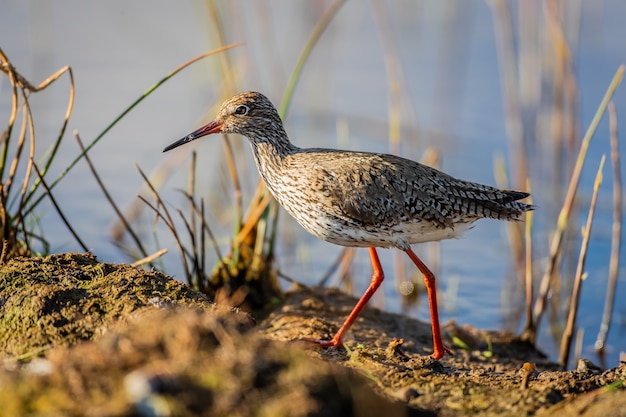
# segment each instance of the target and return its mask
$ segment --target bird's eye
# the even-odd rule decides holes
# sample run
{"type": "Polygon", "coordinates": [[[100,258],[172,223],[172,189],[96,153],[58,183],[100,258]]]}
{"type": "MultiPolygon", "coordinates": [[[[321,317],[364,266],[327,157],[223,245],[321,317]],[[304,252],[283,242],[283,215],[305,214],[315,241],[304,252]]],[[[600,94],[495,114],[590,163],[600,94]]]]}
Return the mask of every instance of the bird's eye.
{"type": "Polygon", "coordinates": [[[244,105],[239,105],[235,110],[234,114],[239,115],[246,115],[249,111],[249,107],[244,105]]]}

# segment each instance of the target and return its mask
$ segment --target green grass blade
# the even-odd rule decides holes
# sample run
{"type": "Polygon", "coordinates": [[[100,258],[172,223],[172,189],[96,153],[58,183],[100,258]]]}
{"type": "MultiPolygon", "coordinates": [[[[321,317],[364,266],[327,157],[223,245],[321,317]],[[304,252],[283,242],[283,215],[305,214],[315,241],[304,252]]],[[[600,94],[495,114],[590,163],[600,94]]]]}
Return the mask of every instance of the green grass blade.
{"type": "Polygon", "coordinates": [[[310,36],[297,61],[294,69],[288,82],[279,107],[279,114],[284,121],[286,115],[297,83],[302,73],[305,64],[315,46],[332,19],[337,13],[340,8],[345,2],[345,0],[337,0],[321,17],[310,36]]]}
{"type": "MultiPolygon", "coordinates": [[[[145,92],[127,108],[94,139],[59,175],[49,186],[51,191],[82,158],[88,152],[124,117],[140,103],[158,88],[175,75],[192,64],[202,59],[235,47],[242,44],[232,44],[221,47],[200,55],[188,61],[175,69],[151,87],[145,92]]],[[[33,202],[24,212],[24,216],[28,215],[41,201],[45,195],[41,195],[38,199],[33,202]]]]}

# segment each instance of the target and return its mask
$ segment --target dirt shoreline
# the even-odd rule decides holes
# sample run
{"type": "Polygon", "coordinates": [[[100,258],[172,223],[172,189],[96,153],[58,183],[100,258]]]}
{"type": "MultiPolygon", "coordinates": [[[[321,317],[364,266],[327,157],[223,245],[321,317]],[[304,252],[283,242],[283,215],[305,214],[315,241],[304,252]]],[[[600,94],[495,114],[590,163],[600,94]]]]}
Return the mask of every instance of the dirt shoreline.
{"type": "Polygon", "coordinates": [[[443,329],[447,336],[456,335],[471,346],[470,350],[455,349],[455,354],[436,361],[429,356],[431,346],[430,325],[407,317],[367,308],[351,331],[346,350],[322,351],[308,350],[295,341],[303,336],[325,338],[334,332],[356,300],[336,290],[299,288],[287,294],[283,303],[259,324],[248,314],[212,304],[203,295],[162,274],[114,264],[100,263],[93,255],[67,253],[48,257],[15,259],[0,267],[0,340],[2,363],[0,371],[0,416],[41,415],[189,416],[204,415],[266,416],[381,415],[441,415],[537,416],[554,415],[626,415],[625,363],[606,371],[589,366],[573,371],[560,371],[540,353],[514,336],[450,324],[443,329]]]}

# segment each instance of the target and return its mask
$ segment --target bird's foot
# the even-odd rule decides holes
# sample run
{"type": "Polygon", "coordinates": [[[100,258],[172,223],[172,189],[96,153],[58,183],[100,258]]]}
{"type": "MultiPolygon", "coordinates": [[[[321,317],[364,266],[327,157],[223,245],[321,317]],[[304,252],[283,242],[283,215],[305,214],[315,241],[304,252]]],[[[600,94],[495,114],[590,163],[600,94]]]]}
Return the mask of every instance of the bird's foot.
{"type": "Polygon", "coordinates": [[[434,359],[438,360],[442,358],[443,357],[445,353],[452,355],[454,355],[452,351],[444,346],[442,343],[440,346],[435,345],[433,354],[431,355],[434,359]]]}
{"type": "Polygon", "coordinates": [[[302,338],[298,340],[306,344],[306,348],[309,349],[321,348],[322,349],[337,349],[344,346],[341,340],[334,338],[330,340],[324,340],[312,338],[302,338]]]}

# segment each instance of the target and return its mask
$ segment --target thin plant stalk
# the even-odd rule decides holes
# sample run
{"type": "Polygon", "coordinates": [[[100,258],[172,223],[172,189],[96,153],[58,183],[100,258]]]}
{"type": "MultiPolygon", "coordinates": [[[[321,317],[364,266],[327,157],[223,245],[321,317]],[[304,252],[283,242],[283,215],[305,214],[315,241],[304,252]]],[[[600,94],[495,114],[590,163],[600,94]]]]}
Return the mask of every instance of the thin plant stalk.
{"type": "MultiPolygon", "coordinates": [[[[70,92],[64,120],[58,136],[48,157],[41,172],[44,176],[49,168],[59,147],[72,114],[75,94],[75,87],[73,73],[71,67],[67,66],[63,67],[36,86],[33,85],[20,75],[11,64],[0,47],[0,70],[8,74],[13,90],[13,94],[12,109],[8,127],[7,137],[10,137],[12,128],[17,112],[17,91],[18,87],[24,91],[33,92],[37,92],[46,88],[62,76],[67,72],[70,79],[70,92]]],[[[6,141],[3,147],[2,156],[2,164],[0,164],[0,178],[2,178],[5,164],[7,159],[8,141],[6,141]]],[[[36,183],[31,193],[37,188],[36,183]]],[[[28,101],[28,97],[24,96],[25,100],[28,101]]]]}
{"type": "Polygon", "coordinates": [[[3,265],[5,262],[8,246],[8,242],[7,240],[3,240],[2,245],[2,250],[0,253],[0,265],[3,265]]]}
{"type": "Polygon", "coordinates": [[[327,271],[318,282],[317,286],[321,287],[325,286],[327,282],[335,271],[337,270],[344,261],[345,258],[348,257],[348,247],[343,247],[335,261],[330,266],[327,271]]]}
{"type": "MultiPolygon", "coordinates": [[[[146,204],[155,213],[156,217],[161,219],[168,228],[172,234],[179,250],[181,260],[183,263],[183,268],[186,275],[187,282],[191,287],[192,283],[186,255],[189,253],[188,252],[180,240],[177,229],[172,221],[171,217],[168,212],[164,215],[159,209],[152,204],[145,198],[139,194],[138,198],[146,204]]],[[[163,207],[162,202],[159,197],[157,200],[157,204],[159,207],[163,207]]]]}
{"type": "MultiPolygon", "coordinates": [[[[191,243],[191,260],[193,264],[193,271],[189,271],[191,277],[196,277],[196,281],[194,286],[198,291],[204,292],[204,280],[202,276],[202,272],[200,269],[197,235],[195,230],[190,223],[185,217],[183,212],[179,209],[175,210],[179,215],[185,226],[191,243]]],[[[195,216],[191,216],[191,220],[193,221],[195,216]]]]}
{"type": "Polygon", "coordinates": [[[506,1],[501,0],[491,0],[486,3],[492,7],[497,53],[502,83],[503,99],[506,114],[505,125],[510,143],[511,152],[517,162],[515,171],[517,174],[513,183],[514,187],[519,187],[528,175],[528,161],[524,139],[524,127],[521,114],[518,84],[519,77],[517,64],[514,53],[514,38],[511,12],[506,1]]]}
{"type": "MultiPolygon", "coordinates": [[[[208,228],[207,222],[204,216],[204,199],[200,198],[200,252],[202,255],[202,259],[200,265],[201,271],[206,271],[206,238],[204,232],[205,225],[208,228]]],[[[219,255],[219,247],[217,252],[219,255]]],[[[222,258],[217,258],[220,259],[222,258]]]]}
{"type": "MultiPolygon", "coordinates": [[[[211,22],[210,21],[211,27],[215,29],[215,35],[217,39],[217,45],[226,45],[226,36],[224,30],[223,24],[224,19],[221,20],[216,6],[214,0],[210,0],[206,2],[211,22]]],[[[220,54],[218,57],[219,62],[222,70],[223,82],[225,86],[225,90],[230,94],[234,93],[235,83],[233,67],[228,55],[220,54]]]]}
{"type": "Polygon", "coordinates": [[[223,264],[223,259],[216,240],[206,221],[204,214],[204,202],[202,199],[200,209],[195,202],[192,194],[186,194],[191,211],[189,216],[191,220],[189,221],[184,217],[181,210],[177,210],[186,227],[191,243],[191,259],[194,265],[195,275],[198,281],[196,286],[200,291],[204,291],[205,279],[205,268],[206,264],[205,253],[205,233],[209,236],[214,246],[221,267],[223,264]],[[195,220],[199,216],[201,223],[201,227],[198,234],[196,231],[195,220]]]}
{"type": "Polygon", "coordinates": [[[540,323],[545,307],[550,286],[561,250],[562,240],[577,191],[581,174],[589,144],[605,111],[607,106],[623,77],[625,66],[621,65],[616,72],[583,138],[579,152],[571,178],[565,200],[558,217],[557,227],[552,237],[549,248],[549,259],[540,285],[538,297],[536,301],[534,310],[535,322],[534,332],[536,332],[540,323]]]}
{"type": "Polygon", "coordinates": [[[582,282],[585,274],[584,270],[588,247],[599,189],[602,182],[602,172],[605,160],[605,156],[603,154],[595,179],[593,193],[591,201],[586,225],[582,232],[582,237],[581,248],[576,271],[566,326],[561,340],[560,359],[560,364],[563,369],[566,368],[569,358],[571,346],[579,305],[582,282]]]}
{"type": "MultiPolygon", "coordinates": [[[[330,23],[333,17],[335,17],[341,7],[345,2],[345,0],[336,0],[325,12],[318,21],[298,58],[297,62],[285,89],[278,111],[281,119],[285,119],[292,98],[297,84],[304,68],[304,66],[314,47],[330,23]]],[[[273,209],[276,214],[273,218],[270,231],[268,250],[267,257],[273,257],[278,220],[278,210],[273,209]]],[[[275,200],[272,204],[277,204],[275,200]]]]}
{"type": "MultiPolygon", "coordinates": [[[[240,43],[223,46],[202,54],[184,63],[172,71],[152,86],[137,99],[117,117],[99,134],[96,137],[59,175],[50,185],[50,191],[57,185],[82,158],[87,153],[122,119],[132,110],[146,98],[150,95],[166,82],[179,72],[196,62],[210,56],[241,45],[240,43]]],[[[25,210],[24,214],[25,216],[32,212],[37,205],[42,201],[43,195],[29,205],[25,210]]]]}
{"type": "MultiPolygon", "coordinates": [[[[63,137],[67,128],[73,109],[75,94],[75,86],[72,68],[67,66],[58,71],[40,84],[37,88],[39,90],[46,87],[57,79],[66,72],[68,73],[70,84],[70,92],[66,112],[63,123],[56,140],[43,168],[41,171],[44,177],[50,167],[60,146],[63,137]]],[[[36,183],[33,187],[36,188],[36,183]]]]}
{"type": "MultiPolygon", "coordinates": [[[[374,18],[377,25],[380,38],[383,45],[382,49],[385,59],[389,95],[388,114],[388,136],[390,144],[390,151],[397,154],[399,145],[401,141],[401,124],[402,94],[409,91],[408,84],[404,75],[397,39],[394,36],[393,26],[386,6],[378,0],[372,0],[370,3],[374,10],[374,18]]],[[[411,100],[407,100],[413,112],[411,100]]]]}
{"type": "Polygon", "coordinates": [[[206,233],[211,241],[215,251],[219,260],[223,258],[216,239],[207,222],[205,216],[205,207],[203,198],[200,203],[200,209],[197,205],[193,200],[193,196],[189,195],[186,195],[187,199],[189,199],[192,208],[193,208],[195,215],[199,216],[201,220],[201,226],[203,233],[206,233]]]}
{"type": "MultiPolygon", "coordinates": [[[[5,198],[8,198],[17,173],[19,164],[22,158],[21,157],[24,145],[26,140],[28,123],[29,119],[32,119],[26,109],[23,113],[22,122],[22,127],[21,127],[16,146],[15,154],[12,160],[10,170],[9,168],[8,176],[4,183],[4,192],[5,198]]],[[[25,103],[24,108],[28,109],[25,103]]],[[[27,184],[25,180],[23,184],[27,184]]],[[[24,195],[24,192],[21,193],[24,195]]]]}
{"type": "Polygon", "coordinates": [[[605,348],[607,335],[610,329],[612,313],[615,300],[615,292],[619,270],[619,256],[621,247],[622,205],[622,186],[619,151],[617,118],[614,104],[612,101],[608,107],[609,114],[611,145],[611,155],[613,170],[613,201],[614,199],[611,251],[607,289],[603,314],[600,329],[594,346],[601,356],[605,348]]]}
{"type": "Polygon", "coordinates": [[[131,266],[136,267],[146,264],[152,264],[154,260],[155,260],[168,252],[167,248],[163,248],[152,254],[148,256],[131,263],[131,266]]]}
{"type": "MultiPolygon", "coordinates": [[[[84,156],[85,161],[90,169],[95,179],[107,200],[131,237],[144,258],[148,256],[147,252],[144,248],[139,238],[132,228],[120,209],[111,196],[92,163],[87,153],[85,153],[84,156]]],[[[78,132],[75,129],[74,135],[82,152],[85,148],[78,132]]]]}
{"type": "Polygon", "coordinates": [[[196,273],[199,278],[198,288],[205,284],[200,279],[205,270],[206,265],[205,234],[208,236],[213,246],[221,268],[223,265],[223,258],[216,239],[207,222],[205,216],[204,200],[200,199],[200,208],[194,200],[193,195],[185,193],[185,196],[188,200],[191,211],[189,216],[193,219],[192,224],[195,224],[195,219],[197,216],[200,220],[200,230],[199,237],[195,237],[195,226],[191,226],[183,216],[180,210],[178,212],[186,226],[192,243],[192,252],[187,255],[193,260],[196,273]]]}
{"type": "MultiPolygon", "coordinates": [[[[516,274],[520,281],[525,274],[525,257],[523,244],[524,240],[524,234],[522,229],[517,222],[511,222],[507,224],[509,233],[508,236],[511,253],[515,263],[516,274]]],[[[507,169],[505,160],[501,155],[497,155],[494,159],[494,177],[498,186],[503,189],[508,189],[512,187],[511,182],[507,175],[507,169]]],[[[526,177],[526,185],[529,185],[529,179],[526,177]]],[[[525,191],[530,193],[530,189],[525,191]]]]}
{"type": "Polygon", "coordinates": [[[146,184],[152,193],[158,206],[162,208],[162,212],[143,197],[141,196],[137,196],[154,211],[157,217],[161,218],[172,234],[174,238],[180,253],[181,261],[182,261],[188,284],[193,285],[189,267],[186,256],[188,252],[181,241],[174,222],[170,214],[157,191],[138,165],[134,165],[144,180],[146,184]]]}
{"type": "Polygon", "coordinates": [[[8,75],[12,91],[12,96],[11,113],[9,118],[5,136],[7,138],[3,140],[2,153],[0,167],[0,178],[4,178],[4,171],[8,157],[8,147],[9,143],[8,138],[10,138],[15,121],[17,117],[18,109],[18,83],[16,79],[18,74],[12,66],[0,47],[0,68],[8,75]]]}
{"type": "Polygon", "coordinates": [[[583,348],[584,336],[584,328],[579,328],[576,332],[576,336],[574,340],[574,363],[578,364],[578,362],[582,357],[583,348]]]}
{"type": "MultiPolygon", "coordinates": [[[[15,225],[21,224],[25,228],[23,220],[25,216],[23,212],[23,207],[26,200],[34,191],[35,187],[31,188],[30,195],[27,191],[30,178],[34,166],[35,146],[35,138],[34,123],[30,106],[25,93],[22,89],[22,93],[24,97],[24,103],[26,119],[27,120],[30,133],[30,151],[28,161],[28,165],[26,169],[21,192],[20,195],[19,206],[15,218],[15,225]]],[[[39,181],[42,181],[43,175],[38,170],[39,177],[39,181]]],[[[52,200],[52,196],[48,190],[47,190],[49,196],[52,200]]]]}
{"type": "Polygon", "coordinates": [[[243,218],[243,207],[241,186],[238,173],[236,166],[233,149],[230,141],[228,140],[227,135],[222,135],[225,150],[226,162],[233,185],[233,192],[235,203],[236,212],[235,227],[236,234],[241,231],[243,218]]]}
{"type": "Polygon", "coordinates": [[[296,65],[289,79],[278,110],[280,117],[284,120],[286,115],[297,84],[303,71],[304,66],[314,47],[331,21],[336,15],[341,7],[345,2],[345,0],[336,0],[325,12],[321,17],[317,23],[298,58],[296,65]]]}
{"type": "Polygon", "coordinates": [[[240,230],[235,239],[236,244],[244,241],[249,234],[254,228],[263,215],[265,210],[272,198],[271,194],[266,193],[261,201],[251,209],[246,222],[240,230]]]}
{"type": "Polygon", "coordinates": [[[88,252],[89,248],[85,245],[71,225],[63,213],[51,192],[45,181],[41,172],[38,168],[36,164],[33,163],[33,167],[39,178],[39,179],[55,209],[70,232],[74,238],[79,244],[83,250],[83,251],[88,252]]]}
{"type": "MultiPolygon", "coordinates": [[[[195,195],[196,185],[196,175],[197,157],[197,153],[195,149],[192,152],[191,161],[189,169],[188,188],[188,195],[195,195]]],[[[190,203],[190,213],[189,213],[192,223],[193,228],[195,229],[195,221],[193,213],[193,208],[190,203]]]]}
{"type": "MultiPolygon", "coordinates": [[[[532,228],[534,217],[534,211],[530,211],[526,212],[525,231],[524,235],[525,247],[525,278],[526,312],[525,317],[526,323],[522,335],[522,339],[528,339],[532,345],[535,345],[536,339],[536,333],[531,330],[534,329],[533,318],[533,268],[532,245],[532,228]]],[[[530,180],[527,180],[526,190],[531,191],[530,180]]],[[[532,200],[530,197],[528,203],[532,205],[532,200]]]]}

